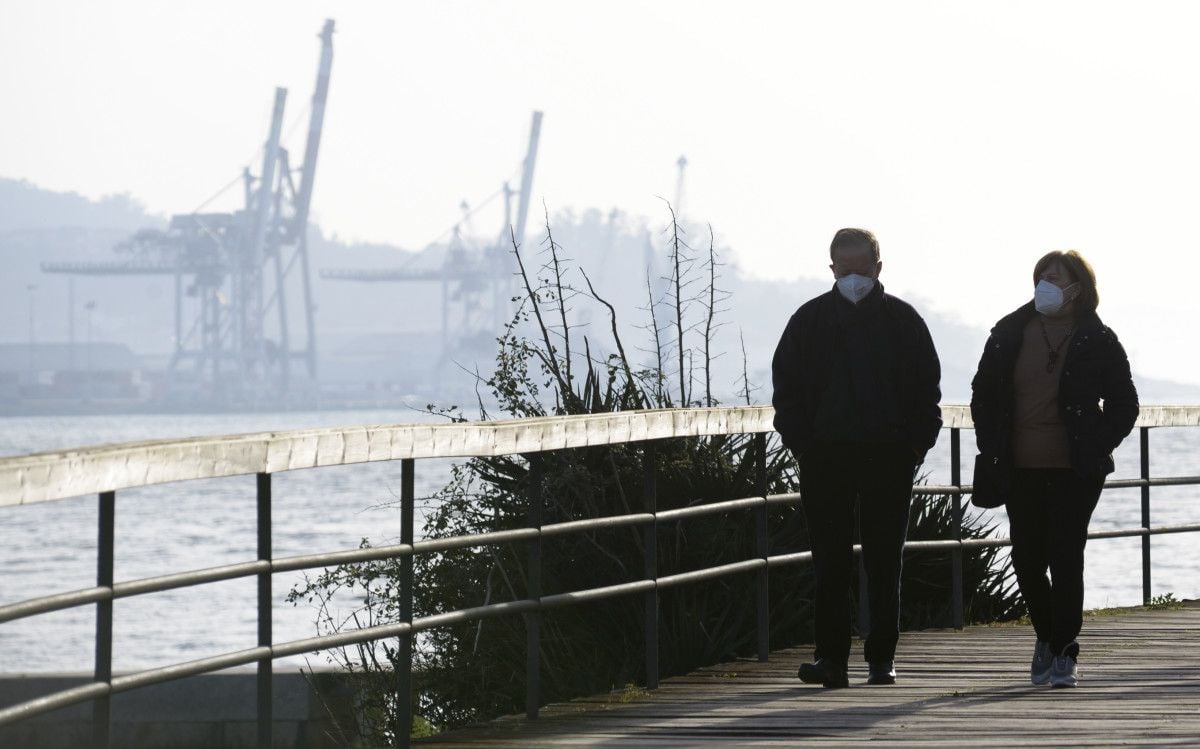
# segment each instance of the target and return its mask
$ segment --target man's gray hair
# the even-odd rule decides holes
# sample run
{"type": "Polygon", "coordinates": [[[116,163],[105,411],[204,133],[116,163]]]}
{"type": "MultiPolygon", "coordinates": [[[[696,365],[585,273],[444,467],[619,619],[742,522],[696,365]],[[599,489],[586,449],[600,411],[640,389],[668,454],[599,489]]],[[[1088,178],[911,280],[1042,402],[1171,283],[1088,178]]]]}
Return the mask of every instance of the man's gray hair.
{"type": "Polygon", "coordinates": [[[837,231],[831,243],[830,250],[831,261],[836,251],[842,249],[862,249],[871,252],[874,261],[879,263],[880,257],[879,243],[873,233],[867,230],[858,228],[844,228],[837,231]]]}

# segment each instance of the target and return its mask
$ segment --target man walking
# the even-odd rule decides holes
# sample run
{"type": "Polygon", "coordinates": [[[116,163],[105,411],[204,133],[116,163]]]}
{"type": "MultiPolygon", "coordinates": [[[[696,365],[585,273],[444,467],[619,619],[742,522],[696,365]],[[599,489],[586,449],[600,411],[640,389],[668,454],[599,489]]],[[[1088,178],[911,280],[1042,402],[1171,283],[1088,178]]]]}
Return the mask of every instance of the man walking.
{"type": "Polygon", "coordinates": [[[815,578],[815,662],[800,666],[800,680],[830,687],[848,687],[847,666],[851,638],[849,593],[853,564],[855,501],[859,504],[860,528],[870,614],[865,649],[870,684],[895,684],[894,659],[899,630],[900,577],[915,470],[936,440],[940,427],[940,364],[926,324],[912,306],[885,292],[878,279],[882,267],[878,241],[868,230],[849,228],[837,231],[829,248],[835,288],[803,304],[789,321],[773,357],[774,426],[799,463],[801,498],[809,529],[815,578]]]}

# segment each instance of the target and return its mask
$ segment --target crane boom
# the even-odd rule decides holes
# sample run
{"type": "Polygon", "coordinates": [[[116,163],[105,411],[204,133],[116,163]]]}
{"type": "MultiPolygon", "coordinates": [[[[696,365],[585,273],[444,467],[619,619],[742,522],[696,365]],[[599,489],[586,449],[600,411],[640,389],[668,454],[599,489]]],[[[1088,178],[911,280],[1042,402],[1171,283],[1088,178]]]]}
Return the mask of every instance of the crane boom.
{"type": "Polygon", "coordinates": [[[530,200],[532,193],[532,184],[540,134],[541,123],[543,115],[541,111],[533,111],[528,149],[524,161],[518,208],[517,223],[515,229],[515,240],[519,247],[523,245],[530,200]]]}

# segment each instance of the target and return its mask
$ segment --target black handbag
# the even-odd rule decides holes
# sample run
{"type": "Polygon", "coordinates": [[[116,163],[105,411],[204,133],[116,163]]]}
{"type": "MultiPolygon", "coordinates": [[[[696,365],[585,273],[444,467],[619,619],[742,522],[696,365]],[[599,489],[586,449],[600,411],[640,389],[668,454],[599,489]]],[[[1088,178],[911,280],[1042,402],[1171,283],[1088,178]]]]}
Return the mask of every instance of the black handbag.
{"type": "Polygon", "coordinates": [[[1008,465],[997,456],[984,454],[978,454],[975,459],[971,504],[980,508],[996,508],[1006,503],[1010,491],[1011,475],[1008,465]]]}

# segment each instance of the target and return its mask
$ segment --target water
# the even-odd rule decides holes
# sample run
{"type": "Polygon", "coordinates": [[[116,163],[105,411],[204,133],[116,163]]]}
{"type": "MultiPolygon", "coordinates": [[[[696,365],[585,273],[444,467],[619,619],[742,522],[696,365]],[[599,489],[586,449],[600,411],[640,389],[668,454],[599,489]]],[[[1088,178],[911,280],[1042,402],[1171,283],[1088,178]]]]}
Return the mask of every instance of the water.
{"type": "MultiPolygon", "coordinates": [[[[1089,540],[1085,560],[1085,609],[1142,604],[1141,537],[1089,540]]],[[[1195,553],[1200,534],[1161,534],[1151,538],[1152,556],[1151,595],[1173,594],[1176,599],[1200,598],[1200,556],[1195,553]]],[[[1200,428],[1157,428],[1150,431],[1150,475],[1154,477],[1200,476],[1200,428]]],[[[1151,492],[1151,526],[1161,526],[1200,522],[1200,508],[1195,500],[1200,496],[1200,485],[1171,487],[1152,487],[1151,492]]],[[[1105,489],[1093,515],[1089,529],[1095,531],[1141,526],[1141,489],[1105,489]]],[[[1114,453],[1116,469],[1107,479],[1131,479],[1140,477],[1140,454],[1136,429],[1114,453]]],[[[943,431],[932,462],[936,478],[929,483],[944,483],[940,477],[949,476],[949,431],[943,431]]],[[[963,431],[963,481],[970,483],[975,452],[973,431],[963,431]]],[[[998,526],[998,535],[1008,535],[1006,512],[999,510],[973,510],[998,526]]]]}
{"type": "MultiPolygon", "coordinates": [[[[117,581],[252,560],[257,557],[255,476],[241,476],[123,490],[117,493],[114,572],[117,581]]],[[[399,509],[392,506],[401,491],[399,461],[286,472],[273,475],[273,554],[278,557],[357,547],[364,537],[376,543],[399,540],[399,509]]],[[[114,670],[138,670],[257,645],[257,580],[248,578],[118,600],[114,606],[114,670]]],[[[0,419],[0,454],[12,455],[90,444],[209,434],[222,434],[346,425],[430,421],[431,417],[415,411],[348,411],[241,415],[38,417],[0,419]]],[[[44,594],[95,585],[97,498],[91,496],[0,509],[0,604],[44,594]]],[[[0,624],[0,672],[87,671],[92,661],[94,607],[88,606],[0,624]]],[[[302,579],[302,571],[274,576],[274,639],[281,642],[315,635],[314,610],[285,603],[286,593],[302,579]]],[[[428,497],[448,479],[450,460],[428,460],[417,463],[416,496],[428,497]]],[[[324,658],[316,655],[314,665],[324,665],[324,658]]],[[[299,656],[283,663],[302,664],[299,656]]]]}
{"type": "MultiPolygon", "coordinates": [[[[245,476],[125,490],[117,497],[115,575],[120,581],[256,558],[255,479],[245,476]]],[[[364,537],[375,543],[395,541],[399,533],[399,462],[323,468],[277,474],[273,477],[273,554],[283,556],[356,547],[364,537]]],[[[139,670],[256,645],[256,580],[250,578],[120,600],[114,606],[114,669],[120,671],[139,670]]],[[[413,411],[349,411],[244,415],[39,417],[0,418],[0,456],[110,442],[344,425],[425,421],[432,417],[413,411]]],[[[97,499],[91,496],[0,510],[0,604],[46,593],[89,587],[95,582],[97,499]]],[[[0,624],[0,672],[88,671],[93,660],[94,607],[88,606],[0,624]]],[[[1086,608],[1136,604],[1141,602],[1140,539],[1093,540],[1088,549],[1086,608]]],[[[1200,598],[1200,560],[1195,553],[1196,535],[1180,534],[1153,538],[1153,593],[1200,598]]],[[[1200,475],[1200,428],[1156,429],[1151,434],[1152,476],[1200,475]]],[[[289,605],[283,599],[304,573],[277,574],[273,580],[275,641],[298,639],[315,635],[314,609],[289,605]]],[[[1106,491],[1092,521],[1093,530],[1140,525],[1139,489],[1106,491]]],[[[1197,487],[1154,488],[1152,524],[1195,523],[1197,487]]],[[[429,497],[450,477],[448,459],[417,462],[417,497],[429,497]]],[[[945,430],[925,465],[930,484],[950,483],[949,433],[945,430]]],[[[1136,433],[1118,450],[1116,478],[1134,478],[1140,473],[1136,433]]],[[[969,482],[974,433],[963,432],[963,479],[969,482]]],[[[1005,534],[1004,512],[988,514],[1005,534]]],[[[303,657],[279,661],[281,669],[303,664],[303,657]]],[[[325,665],[324,655],[308,656],[312,665],[325,665]]]]}

